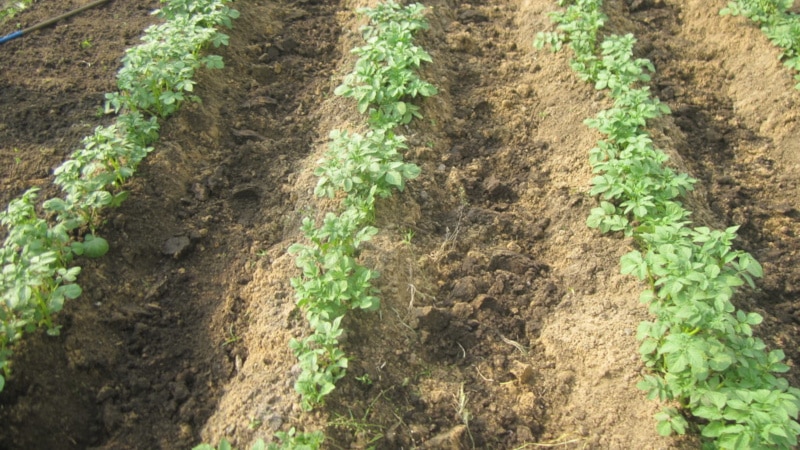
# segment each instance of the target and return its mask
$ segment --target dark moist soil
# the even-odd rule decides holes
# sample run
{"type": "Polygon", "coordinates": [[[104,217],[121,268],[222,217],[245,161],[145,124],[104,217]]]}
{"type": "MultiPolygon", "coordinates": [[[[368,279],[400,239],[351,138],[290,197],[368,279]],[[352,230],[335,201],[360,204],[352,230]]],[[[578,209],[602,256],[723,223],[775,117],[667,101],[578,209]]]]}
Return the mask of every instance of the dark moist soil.
{"type": "MultiPolygon", "coordinates": [[[[695,440],[658,437],[651,416],[661,408],[634,387],[642,375],[634,329],[649,316],[637,298],[643,286],[618,272],[619,257],[632,249],[631,241],[590,231],[584,221],[597,202],[586,194],[592,176],[586,155],[599,136],[581,123],[609,103],[570,71],[567,53],[535,52],[531,44],[537,32],[553,29],[546,14],[556,6],[549,0],[429,1],[431,29],[418,37],[435,61],[424,68],[424,77],[440,87],[440,94],[420,102],[425,118],[399,130],[410,142],[406,157],[424,170],[403,192],[378,204],[376,224],[382,231],[362,251],[363,263],[380,271],[381,311],[352,314],[346,318],[349,371],[323,409],[304,414],[292,386],[299,370],[287,342],[308,332],[301,313],[295,310],[290,279],[298,273],[286,248],[300,238],[298,228],[303,216],[321,217],[336,206],[313,197],[313,169],[332,129],[359,129],[363,121],[351,101],[332,94],[355,60],[348,50],[361,43],[356,9],[369,1],[240,1],[229,48],[216,50],[225,59],[225,70],[198,72],[199,104],[188,104],[164,125],[156,149],[127,187],[132,195],[121,208],[107,212],[101,233],[113,250],[99,261],[81,261],[84,295],[58,316],[62,336],[29,335],[15,350],[13,373],[0,397],[0,449],[178,449],[227,437],[242,448],[281,429],[326,430],[328,448],[528,448],[539,447],[623,449],[697,448],[695,440]]],[[[653,136],[677,166],[699,180],[689,200],[697,225],[741,226],[738,244],[761,260],[766,274],[755,292],[742,292],[737,303],[766,317],[758,335],[788,354],[791,384],[798,384],[800,257],[798,94],[775,49],[746,20],[717,16],[725,1],[606,1],[610,32],[636,34],[638,56],[650,58],[658,68],[651,88],[674,112],[652,124],[653,136]]],[[[137,43],[157,1],[116,1],[2,46],[0,62],[0,164],[3,205],[32,185],[50,189],[51,173],[95,127],[112,119],[96,113],[110,90],[124,49],[137,43]]],[[[3,35],[82,5],[82,1],[39,1],[1,29],[3,35]]]]}

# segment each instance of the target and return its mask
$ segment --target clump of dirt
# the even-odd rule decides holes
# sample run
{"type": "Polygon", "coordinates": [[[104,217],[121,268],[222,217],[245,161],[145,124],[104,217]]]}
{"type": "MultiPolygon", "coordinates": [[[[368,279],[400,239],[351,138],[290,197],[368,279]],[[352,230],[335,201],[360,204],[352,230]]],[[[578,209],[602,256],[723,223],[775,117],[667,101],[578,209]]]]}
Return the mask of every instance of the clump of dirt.
{"type": "MultiPolygon", "coordinates": [[[[424,169],[405,191],[379,204],[375,222],[381,231],[362,251],[363,263],[380,271],[381,311],[348,315],[343,345],[350,358],[349,372],[322,410],[303,413],[293,386],[298,369],[287,342],[307,332],[302,313],[295,309],[290,279],[298,273],[286,248],[298,239],[302,216],[318,217],[333,206],[314,198],[312,168],[324,151],[328,133],[335,128],[358,128],[362,120],[351,101],[332,94],[355,60],[349,50],[360,43],[358,8],[375,2],[296,1],[240,2],[229,48],[219,49],[227,68],[198,74],[199,104],[189,104],[164,124],[157,148],[128,187],[131,197],[121,208],[108,212],[102,232],[113,248],[101,261],[82,261],[84,294],[60,313],[61,337],[32,334],[16,349],[13,374],[0,398],[0,448],[183,448],[228,437],[241,447],[290,427],[326,430],[328,448],[519,448],[539,444],[578,448],[697,448],[695,440],[658,437],[651,416],[661,408],[634,387],[644,370],[638,358],[635,328],[648,312],[637,302],[642,285],[619,274],[618,259],[632,248],[631,241],[590,231],[584,222],[596,201],[586,194],[592,176],[586,154],[599,137],[581,123],[609,103],[570,71],[567,53],[536,52],[531,45],[536,32],[553,29],[546,14],[557,6],[547,0],[430,0],[430,29],[418,37],[435,61],[422,69],[441,93],[420,103],[425,118],[399,130],[411,144],[406,157],[424,169]]],[[[725,2],[607,1],[611,32],[634,32],[640,41],[635,50],[658,66],[652,89],[675,113],[653,124],[653,134],[678,165],[700,181],[690,201],[697,221],[721,227],[741,223],[742,247],[758,256],[767,273],[757,292],[748,292],[739,303],[767,317],[759,332],[771,344],[785,348],[792,367],[798,355],[797,261],[798,209],[796,90],[771,45],[746,21],[716,15],[725,2]]],[[[5,203],[31,185],[46,185],[51,172],[104,117],[96,116],[125,47],[134,44],[157,4],[113,3],[4,46],[0,153],[5,203]]],[[[65,0],[36,5],[18,17],[24,26],[78,5],[65,0]]],[[[797,386],[794,366],[788,377],[797,386]]]]}

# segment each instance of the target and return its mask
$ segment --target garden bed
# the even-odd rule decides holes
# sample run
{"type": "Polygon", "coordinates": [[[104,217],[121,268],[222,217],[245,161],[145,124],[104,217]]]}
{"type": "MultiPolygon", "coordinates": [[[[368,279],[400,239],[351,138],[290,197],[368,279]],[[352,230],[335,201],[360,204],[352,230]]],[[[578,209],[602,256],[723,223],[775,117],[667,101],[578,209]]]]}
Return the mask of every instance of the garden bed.
{"type": "MultiPolygon", "coordinates": [[[[85,262],[80,279],[85,292],[55,319],[63,326],[60,337],[31,334],[14,350],[13,371],[0,398],[0,448],[182,448],[227,437],[241,447],[281,429],[324,430],[329,448],[533,448],[533,444],[563,444],[564,448],[697,448],[694,438],[660,438],[652,416],[662,407],[635,387],[645,371],[637,350],[636,326],[649,315],[638,299],[644,285],[619,273],[619,258],[633,249],[632,240],[591,230],[585,221],[598,201],[588,195],[592,174],[587,155],[600,136],[582,122],[611,104],[570,70],[568,52],[535,51],[535,34],[554,29],[546,14],[558,7],[551,0],[426,1],[430,26],[416,41],[432,55],[421,76],[439,88],[439,94],[416,102],[425,118],[400,127],[410,146],[404,158],[423,169],[404,191],[377,203],[375,224],[381,231],[361,249],[360,262],[382,274],[374,283],[381,291],[381,311],[349,313],[342,347],[351,360],[348,372],[320,410],[304,413],[292,385],[300,372],[288,341],[308,334],[303,314],[296,310],[290,279],[300,274],[287,247],[301,239],[300,220],[330,206],[314,197],[314,167],[326,150],[331,129],[353,129],[363,122],[352,100],[332,94],[357,58],[348,51],[362,43],[355,9],[371,2],[285,1],[235,2],[242,16],[234,22],[229,47],[216,51],[225,60],[225,69],[198,72],[195,92],[203,103],[186,105],[163,125],[156,148],[127,186],[132,195],[120,208],[107,211],[101,230],[112,248],[104,258],[85,262]]],[[[649,58],[657,68],[650,88],[674,113],[651,122],[649,130],[674,165],[698,180],[688,200],[695,224],[721,228],[741,224],[736,245],[754,255],[764,267],[764,279],[735,298],[736,306],[765,316],[755,334],[788,355],[790,384],[799,387],[800,328],[799,93],[773,45],[747,19],[718,16],[726,1],[606,1],[607,31],[637,35],[636,57],[649,58]]],[[[158,3],[115,2],[2,46],[0,151],[4,204],[32,185],[48,188],[52,172],[104,118],[97,115],[125,48],[135,45],[158,3]]],[[[14,19],[26,26],[80,5],[73,1],[37,2],[14,19]]]]}

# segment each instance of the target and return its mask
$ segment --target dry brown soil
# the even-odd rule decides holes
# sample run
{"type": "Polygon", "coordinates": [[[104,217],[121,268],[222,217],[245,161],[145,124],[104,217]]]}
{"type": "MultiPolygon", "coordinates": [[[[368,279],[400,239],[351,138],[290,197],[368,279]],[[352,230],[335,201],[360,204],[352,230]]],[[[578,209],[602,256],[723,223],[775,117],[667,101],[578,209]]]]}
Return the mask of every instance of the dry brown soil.
{"type": "MultiPolygon", "coordinates": [[[[418,37],[435,59],[423,72],[442,92],[422,103],[425,118],[402,130],[412,145],[406,157],[424,170],[405,192],[379,204],[376,223],[382,230],[363,253],[363,262],[381,272],[382,310],[349,315],[344,346],[352,361],[349,373],[321,411],[303,413],[292,387],[297,369],[287,341],[307,332],[288,280],[298,273],[285,249],[299,238],[298,225],[303,215],[320,215],[331,206],[314,199],[312,168],[323,152],[331,128],[357,128],[362,121],[351,102],[331,94],[355,60],[348,50],[361,42],[354,8],[373,3],[365,0],[240,0],[224,70],[198,73],[200,104],[188,104],[164,125],[157,148],[128,187],[131,199],[108,215],[100,233],[110,240],[112,251],[99,261],[82,261],[84,294],[58,315],[62,336],[30,335],[15,351],[13,374],[0,398],[0,449],[185,449],[226,436],[242,447],[277,430],[326,428],[327,448],[558,448],[643,449],[697,448],[693,439],[660,438],[651,416],[661,408],[634,387],[642,372],[634,330],[648,312],[637,302],[642,285],[619,274],[618,257],[631,250],[631,241],[587,229],[585,219],[596,202],[586,194],[591,176],[586,153],[600,136],[581,123],[609,104],[571,72],[567,53],[536,52],[531,45],[536,32],[553,29],[546,14],[557,6],[551,0],[430,0],[431,29],[418,37]]],[[[770,345],[784,348],[792,365],[800,356],[800,148],[799,95],[775,48],[746,20],[717,16],[725,0],[607,0],[608,31],[638,36],[637,56],[650,58],[657,67],[652,89],[675,113],[651,124],[652,133],[678,166],[700,181],[690,200],[696,222],[719,227],[742,224],[740,246],[756,255],[767,271],[756,292],[743,292],[738,304],[766,316],[758,332],[770,345]]],[[[51,173],[94,127],[110,120],[97,114],[104,92],[112,90],[121,55],[154,19],[154,0],[119,0],[0,47],[0,164],[3,205],[31,185],[49,187],[51,173]]],[[[79,0],[42,0],[1,29],[4,34],[79,6],[79,0]]],[[[799,387],[800,368],[787,375],[799,387]]]]}

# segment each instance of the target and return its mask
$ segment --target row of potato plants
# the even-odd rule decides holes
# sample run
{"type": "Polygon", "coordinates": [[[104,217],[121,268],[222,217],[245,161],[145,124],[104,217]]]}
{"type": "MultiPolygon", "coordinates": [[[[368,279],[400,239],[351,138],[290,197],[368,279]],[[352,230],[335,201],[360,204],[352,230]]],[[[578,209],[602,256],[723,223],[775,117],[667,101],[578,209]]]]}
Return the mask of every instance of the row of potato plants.
{"type": "MultiPolygon", "coordinates": [[[[729,2],[727,7],[720,11],[721,15],[743,16],[750,19],[760,26],[763,33],[778,47],[782,50],[780,57],[784,64],[796,72],[800,72],[800,15],[790,11],[795,0],[734,0],[729,2]]],[[[799,82],[794,87],[800,90],[800,74],[795,74],[794,79],[799,82]]]]}
{"type": "Polygon", "coordinates": [[[10,203],[0,215],[0,223],[7,228],[7,236],[0,251],[2,270],[0,274],[0,290],[2,297],[0,309],[0,391],[10,370],[11,346],[25,334],[43,326],[49,335],[58,335],[59,329],[51,316],[62,309],[65,300],[77,298],[83,291],[75,281],[82,268],[74,264],[74,256],[100,257],[108,251],[108,242],[94,234],[102,221],[101,210],[118,205],[128,197],[121,187],[133,174],[137,166],[153,149],[150,145],[158,138],[158,119],[171,115],[192,92],[194,71],[201,67],[218,68],[223,66],[220,56],[205,56],[201,53],[210,43],[216,46],[227,44],[228,36],[216,30],[219,25],[229,27],[239,13],[227,6],[228,0],[167,0],[163,8],[154,12],[166,21],[146,29],[142,44],[128,49],[122,59],[122,66],[117,75],[119,92],[106,94],[106,111],[118,113],[113,124],[96,128],[93,134],[83,139],[82,146],[54,171],[54,182],[65,195],[48,199],[37,209],[39,187],[31,188],[10,203]]]}
{"type": "Polygon", "coordinates": [[[656,415],[658,432],[663,435],[699,430],[705,448],[739,449],[786,448],[796,445],[800,426],[796,421],[800,403],[800,391],[776,374],[788,371],[782,350],[768,351],[764,342],[753,335],[752,327],[763,321],[760,315],[739,310],[730,301],[739,287],[745,284],[754,287],[753,279],[762,276],[762,267],[749,253],[733,249],[737,226],[722,230],[691,226],[690,213],[680,202],[696,181],[666,166],[669,157],[655,146],[646,129],[647,121],[670,113],[669,107],[653,97],[645,84],[655,70],[651,61],[632,56],[636,39],[631,35],[611,35],[601,38],[601,29],[608,17],[602,11],[602,0],[561,0],[557,3],[567,9],[551,13],[559,31],[538,34],[536,45],[540,48],[549,43],[555,52],[567,43],[575,54],[570,64],[581,78],[610,93],[614,106],[585,121],[606,136],[589,153],[594,176],[590,195],[601,197],[600,205],[592,210],[586,224],[605,232],[620,232],[633,237],[640,248],[621,257],[621,273],[634,275],[648,285],[640,299],[656,319],[640,323],[637,331],[642,359],[651,371],[638,385],[652,399],[679,405],[665,408],[656,415]],[[689,413],[696,420],[686,421],[689,413]]]}
{"type": "Polygon", "coordinates": [[[378,291],[371,283],[380,275],[357,262],[361,245],[379,232],[373,225],[376,199],[391,196],[394,190],[403,191],[407,181],[418,176],[420,169],[414,164],[404,162],[402,153],[407,149],[405,138],[394,131],[399,125],[407,124],[415,117],[421,117],[418,106],[409,103],[409,99],[437,94],[434,85],[420,79],[416,72],[423,62],[431,62],[431,56],[413,43],[414,32],[429,28],[424,16],[425,7],[418,3],[403,7],[391,0],[371,8],[360,8],[357,13],[369,17],[369,23],[360,29],[366,44],[351,51],[359,57],[354,69],[335,90],[336,95],[356,99],[360,113],[367,115],[368,130],[364,133],[342,130],[331,131],[328,148],[314,172],[319,177],[315,192],[315,196],[341,200],[340,212],[327,212],[320,226],[310,217],[303,218],[302,231],[308,243],[295,243],[288,251],[296,256],[296,263],[303,275],[292,279],[297,304],[304,312],[314,333],[301,340],[292,340],[291,345],[302,369],[294,388],[302,395],[302,408],[309,410],[323,403],[325,397],[334,390],[336,382],[345,375],[349,360],[338,345],[343,332],[341,323],[346,311],[356,309],[371,311],[379,309],[378,291]]]}
{"type": "MultiPolygon", "coordinates": [[[[292,279],[297,305],[304,312],[313,333],[300,340],[293,339],[290,343],[301,370],[294,388],[301,396],[301,407],[307,411],[324,404],[324,400],[335,388],[335,384],[346,375],[349,360],[339,344],[343,334],[342,321],[348,310],[376,311],[380,306],[379,293],[373,282],[380,274],[358,262],[361,245],[377,234],[378,230],[374,225],[376,199],[390,197],[395,190],[403,191],[407,181],[417,177],[421,170],[416,164],[404,162],[402,152],[407,150],[406,139],[394,131],[398,126],[408,124],[414,118],[422,118],[419,106],[409,103],[410,99],[435,95],[438,90],[416,74],[422,63],[433,61],[428,53],[413,43],[414,32],[428,28],[424,6],[418,3],[402,6],[390,0],[370,8],[358,8],[357,13],[368,18],[370,23],[360,27],[365,45],[353,49],[352,53],[358,56],[354,69],[333,92],[338,96],[356,99],[359,113],[367,115],[367,131],[363,133],[336,129],[330,132],[328,147],[313,173],[319,178],[314,191],[316,197],[340,200],[339,213],[327,212],[320,223],[309,217],[303,218],[301,229],[307,243],[295,243],[287,250],[296,256],[295,263],[303,274],[292,279]]],[[[258,439],[250,450],[310,450],[319,448],[325,437],[321,431],[298,432],[293,428],[287,432],[275,433],[279,443],[266,444],[258,439]]],[[[216,450],[227,450],[234,448],[223,437],[216,450]]],[[[210,444],[201,444],[192,450],[215,450],[210,444]]]]}

